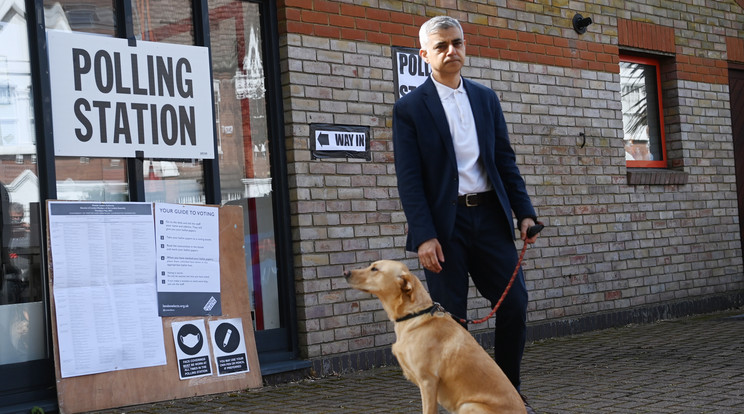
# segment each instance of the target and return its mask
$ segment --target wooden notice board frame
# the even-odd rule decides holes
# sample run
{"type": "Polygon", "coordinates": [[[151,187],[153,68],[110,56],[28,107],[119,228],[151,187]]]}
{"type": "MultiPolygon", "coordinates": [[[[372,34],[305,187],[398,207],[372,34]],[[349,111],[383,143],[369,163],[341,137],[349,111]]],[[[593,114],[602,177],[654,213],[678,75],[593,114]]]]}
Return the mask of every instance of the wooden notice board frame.
{"type": "MultiPolygon", "coordinates": [[[[220,278],[221,286],[222,316],[162,317],[167,365],[115,371],[65,378],[61,378],[53,285],[54,276],[50,236],[47,232],[47,244],[52,333],[55,359],[56,384],[60,414],[90,411],[232,391],[248,388],[262,387],[262,382],[251,315],[245,262],[243,212],[241,206],[224,206],[219,208],[220,278]],[[193,320],[202,318],[208,326],[208,321],[235,318],[242,318],[249,372],[222,376],[218,376],[213,359],[214,349],[210,348],[213,375],[184,380],[180,380],[175,347],[171,327],[172,322],[193,320]]],[[[49,229],[49,216],[47,212],[47,229],[49,229]]]]}

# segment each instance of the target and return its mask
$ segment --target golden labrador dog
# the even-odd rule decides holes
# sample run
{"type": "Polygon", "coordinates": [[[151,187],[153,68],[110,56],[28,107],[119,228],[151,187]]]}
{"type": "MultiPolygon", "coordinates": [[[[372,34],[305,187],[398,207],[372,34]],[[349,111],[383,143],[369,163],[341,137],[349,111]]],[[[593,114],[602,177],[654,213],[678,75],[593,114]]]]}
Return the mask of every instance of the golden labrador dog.
{"type": "Polygon", "coordinates": [[[424,414],[438,413],[437,402],[450,412],[459,413],[526,413],[525,404],[516,390],[506,376],[491,357],[476,341],[467,330],[462,328],[452,317],[434,303],[421,282],[403,263],[382,259],[363,269],[345,271],[344,276],[353,288],[376,295],[390,319],[395,322],[396,341],[391,348],[399,363],[405,376],[419,387],[424,414]]]}

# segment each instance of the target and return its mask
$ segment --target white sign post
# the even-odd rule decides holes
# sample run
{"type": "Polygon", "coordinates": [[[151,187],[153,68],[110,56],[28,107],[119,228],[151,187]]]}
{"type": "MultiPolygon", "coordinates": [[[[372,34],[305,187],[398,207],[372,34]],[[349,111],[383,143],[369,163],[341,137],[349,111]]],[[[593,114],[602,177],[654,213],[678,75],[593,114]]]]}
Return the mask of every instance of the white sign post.
{"type": "Polygon", "coordinates": [[[396,91],[396,100],[409,93],[415,89],[424,82],[431,72],[431,68],[429,66],[419,54],[419,49],[398,47],[393,47],[392,50],[394,73],[394,79],[396,91]]]}
{"type": "Polygon", "coordinates": [[[49,56],[53,130],[56,156],[135,157],[138,150],[148,158],[193,159],[214,158],[214,147],[212,93],[208,50],[204,47],[142,41],[137,41],[135,46],[130,46],[128,40],[79,33],[47,30],[49,56]]]}

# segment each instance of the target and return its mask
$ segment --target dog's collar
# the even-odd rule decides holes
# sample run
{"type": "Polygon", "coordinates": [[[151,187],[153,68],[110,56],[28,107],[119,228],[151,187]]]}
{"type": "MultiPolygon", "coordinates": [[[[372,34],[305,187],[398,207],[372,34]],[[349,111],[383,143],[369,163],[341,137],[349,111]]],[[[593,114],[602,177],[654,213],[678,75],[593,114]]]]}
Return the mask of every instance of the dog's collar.
{"type": "Polygon", "coordinates": [[[444,310],[439,303],[434,302],[433,305],[420,311],[405,315],[395,320],[395,322],[402,322],[428,313],[429,314],[433,315],[435,312],[444,310]]]}

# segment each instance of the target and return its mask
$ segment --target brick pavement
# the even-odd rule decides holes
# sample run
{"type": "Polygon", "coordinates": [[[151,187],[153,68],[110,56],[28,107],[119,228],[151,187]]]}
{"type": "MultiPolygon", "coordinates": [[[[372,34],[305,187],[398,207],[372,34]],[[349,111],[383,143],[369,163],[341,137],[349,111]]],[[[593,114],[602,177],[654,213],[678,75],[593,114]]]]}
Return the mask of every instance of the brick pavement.
{"type": "MultiPolygon", "coordinates": [[[[580,413],[706,413],[727,414],[744,413],[744,308],[731,311],[658,322],[644,325],[634,325],[545,340],[528,344],[523,363],[523,391],[539,414],[580,413]]],[[[308,380],[257,389],[136,406],[97,412],[101,414],[176,413],[420,413],[419,389],[404,379],[399,367],[391,366],[341,376],[308,380]]]]}

